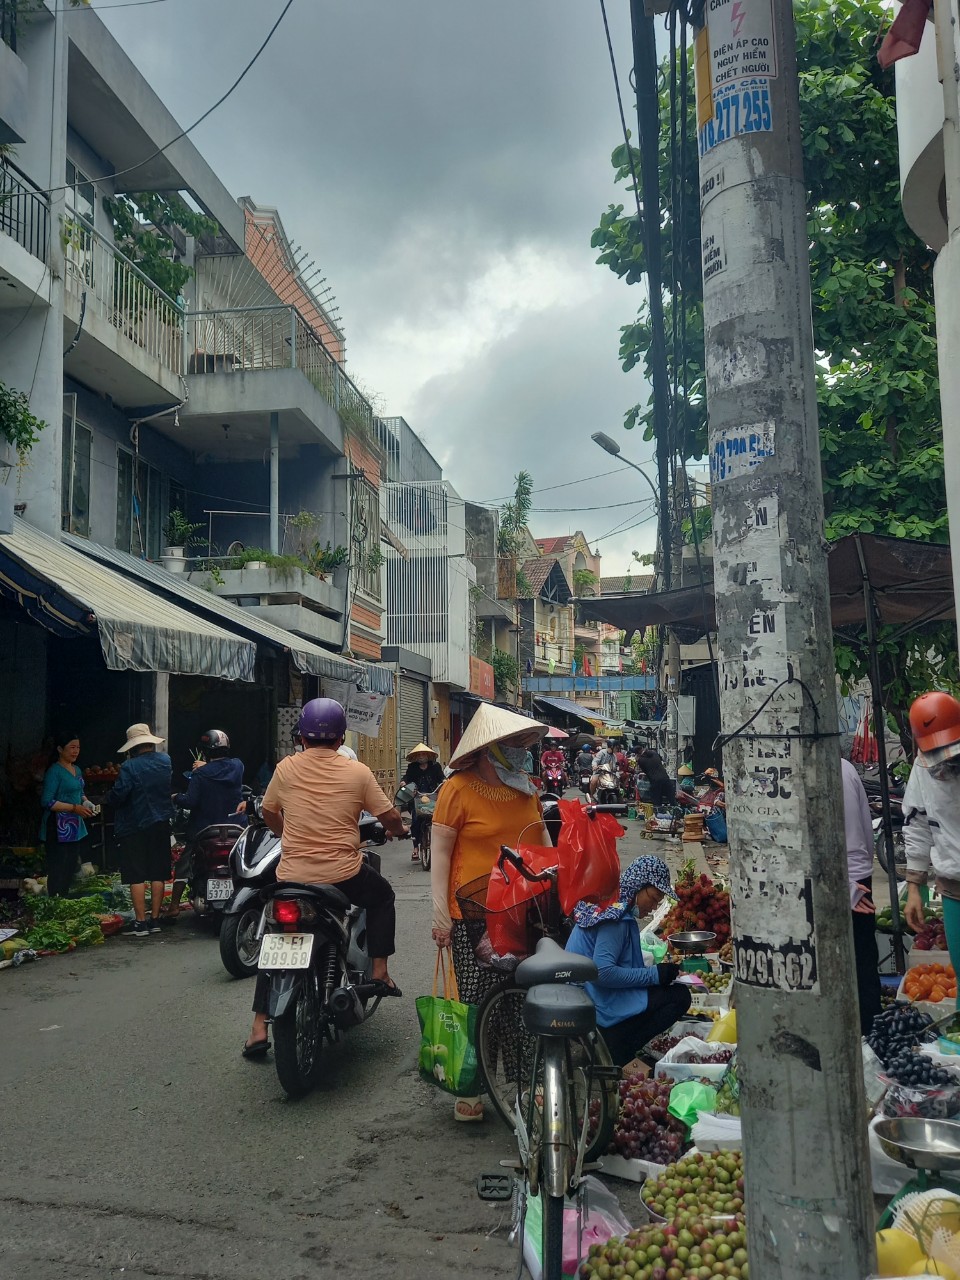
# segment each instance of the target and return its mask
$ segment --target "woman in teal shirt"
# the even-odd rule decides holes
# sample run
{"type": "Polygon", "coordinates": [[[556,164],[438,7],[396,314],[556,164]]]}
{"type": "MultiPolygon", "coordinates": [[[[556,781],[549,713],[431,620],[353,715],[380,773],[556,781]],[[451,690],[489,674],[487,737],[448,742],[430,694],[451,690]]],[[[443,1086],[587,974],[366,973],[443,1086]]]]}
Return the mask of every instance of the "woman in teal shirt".
{"type": "Polygon", "coordinates": [[[49,896],[62,896],[68,892],[87,842],[88,834],[84,819],[93,815],[93,807],[84,793],[82,772],[76,764],[80,751],[79,736],[71,732],[62,732],[56,736],[57,760],[46,770],[41,796],[42,813],[40,835],[46,846],[47,890],[49,896]]]}

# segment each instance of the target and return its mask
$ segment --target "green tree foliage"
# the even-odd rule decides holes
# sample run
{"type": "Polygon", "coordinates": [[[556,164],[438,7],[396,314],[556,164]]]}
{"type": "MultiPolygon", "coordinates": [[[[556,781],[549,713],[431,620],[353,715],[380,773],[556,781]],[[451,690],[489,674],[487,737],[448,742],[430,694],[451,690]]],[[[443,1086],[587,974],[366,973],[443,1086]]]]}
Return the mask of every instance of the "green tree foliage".
{"type": "Polygon", "coordinates": [[[513,498],[501,508],[500,515],[498,541],[498,555],[517,555],[524,545],[523,533],[532,507],[532,496],[533,482],[531,474],[522,470],[515,478],[515,489],[513,498]]]}
{"type": "Polygon", "coordinates": [[[176,259],[171,233],[178,230],[184,234],[197,237],[218,234],[219,227],[215,220],[193,211],[177,196],[147,192],[121,196],[115,199],[104,198],[103,206],[113,223],[116,247],[136,264],[147,277],[174,300],[192,274],[192,270],[176,259]]]}
{"type": "MultiPolygon", "coordinates": [[[[876,60],[877,37],[890,19],[880,0],[798,0],[793,9],[797,26],[801,116],[808,197],[812,295],[827,536],[832,540],[854,531],[944,542],[948,538],[932,279],[933,254],[905,224],[901,207],[893,72],[882,70],[876,60]]],[[[683,458],[702,457],[707,452],[698,171],[693,101],[687,103],[689,148],[673,201],[669,131],[664,127],[660,155],[661,183],[666,207],[661,220],[665,278],[672,277],[674,217],[678,225],[678,276],[687,302],[686,401],[678,407],[678,437],[671,445],[683,458]]],[[[938,658],[930,670],[930,656],[954,647],[947,631],[933,627],[916,643],[905,639],[887,654],[888,695],[901,703],[936,678],[949,682],[950,673],[938,658]]],[[[645,257],[638,219],[619,205],[608,208],[591,238],[601,263],[631,284],[643,278],[645,257]]],[[[625,372],[643,365],[649,380],[649,316],[643,304],[636,321],[621,330],[620,356],[625,372]]],[[[853,681],[864,674],[863,649],[859,646],[837,651],[841,674],[853,681]]],[[[642,403],[627,412],[624,427],[643,426],[646,439],[652,436],[651,408],[642,403]]],[[[632,182],[626,149],[622,144],[612,154],[618,180],[632,182]]],[[[669,120],[669,67],[665,67],[661,109],[665,125],[669,120]]],[[[672,327],[671,303],[667,300],[667,333],[672,327]]]]}

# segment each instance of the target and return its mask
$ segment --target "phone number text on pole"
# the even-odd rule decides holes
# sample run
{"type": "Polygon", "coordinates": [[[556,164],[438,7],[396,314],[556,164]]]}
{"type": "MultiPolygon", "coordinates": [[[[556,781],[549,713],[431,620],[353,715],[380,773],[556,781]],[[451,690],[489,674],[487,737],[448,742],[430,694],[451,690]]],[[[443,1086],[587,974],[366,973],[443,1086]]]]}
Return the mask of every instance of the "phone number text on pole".
{"type": "Polygon", "coordinates": [[[716,90],[714,96],[714,116],[699,131],[699,153],[701,157],[723,142],[735,137],[772,130],[772,114],[770,100],[769,81],[749,81],[716,90]]]}

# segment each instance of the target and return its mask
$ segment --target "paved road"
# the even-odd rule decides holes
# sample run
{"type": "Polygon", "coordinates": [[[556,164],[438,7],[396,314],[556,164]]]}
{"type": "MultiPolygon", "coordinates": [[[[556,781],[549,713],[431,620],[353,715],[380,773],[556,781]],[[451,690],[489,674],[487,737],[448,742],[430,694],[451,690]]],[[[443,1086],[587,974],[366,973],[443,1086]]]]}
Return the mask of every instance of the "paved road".
{"type": "MultiPolygon", "coordinates": [[[[316,1277],[515,1277],[518,1253],[508,1243],[504,1208],[477,1200],[475,1177],[511,1153],[511,1136],[494,1117],[478,1127],[454,1123],[451,1099],[419,1081],[415,1065],[419,1039],[413,997],[429,989],[431,977],[428,876],[409,861],[409,844],[384,849],[384,868],[397,888],[399,931],[394,973],[408,996],[384,1003],[375,1018],[329,1052],[325,1084],[301,1103],[285,1102],[272,1065],[247,1064],[238,1054],[249,1022],[252,983],[230,980],[219,963],[216,940],[191,921],[143,942],[126,939],[0,974],[0,1275],[6,1280],[99,1280],[177,1277],[183,1280],[312,1280],[316,1277]]],[[[641,850],[635,824],[620,848],[624,862],[641,850]]]]}

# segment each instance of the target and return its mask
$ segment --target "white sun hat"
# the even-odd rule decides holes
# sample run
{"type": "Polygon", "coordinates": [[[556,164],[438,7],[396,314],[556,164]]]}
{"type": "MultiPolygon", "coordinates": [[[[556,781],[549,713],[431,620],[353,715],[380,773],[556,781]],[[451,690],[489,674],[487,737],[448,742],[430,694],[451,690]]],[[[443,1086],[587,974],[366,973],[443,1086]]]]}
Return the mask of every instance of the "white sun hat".
{"type": "Polygon", "coordinates": [[[489,703],[482,703],[474,715],[449,761],[449,767],[455,771],[464,768],[471,762],[471,758],[491,744],[527,734],[531,742],[546,735],[547,725],[489,703]]]}
{"type": "Polygon", "coordinates": [[[129,727],[126,732],[127,741],[117,750],[119,754],[126,753],[138,746],[146,744],[160,745],[166,740],[152,734],[149,727],[146,723],[137,723],[129,727]]]}

